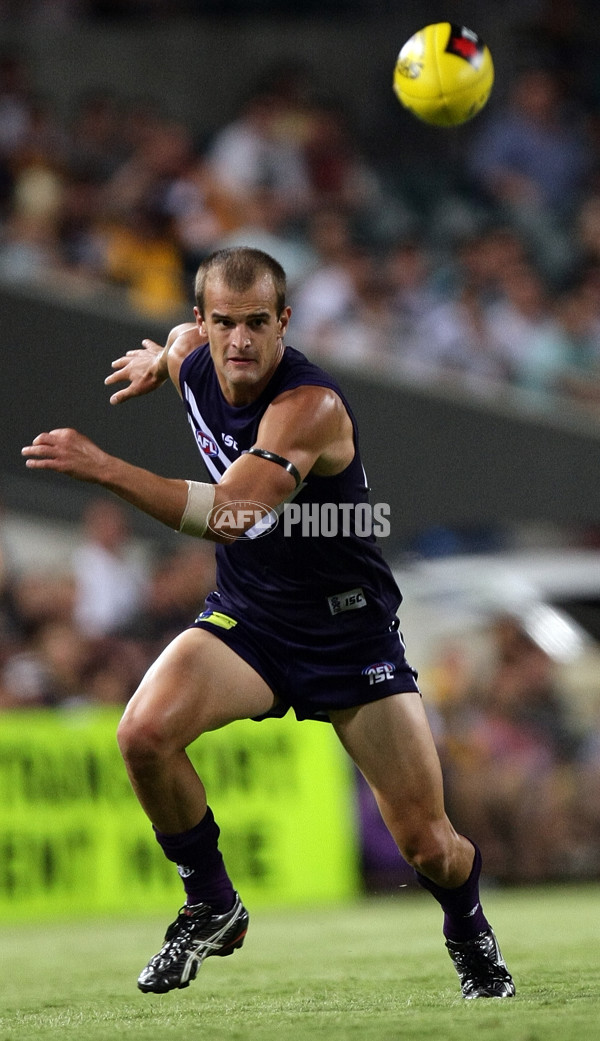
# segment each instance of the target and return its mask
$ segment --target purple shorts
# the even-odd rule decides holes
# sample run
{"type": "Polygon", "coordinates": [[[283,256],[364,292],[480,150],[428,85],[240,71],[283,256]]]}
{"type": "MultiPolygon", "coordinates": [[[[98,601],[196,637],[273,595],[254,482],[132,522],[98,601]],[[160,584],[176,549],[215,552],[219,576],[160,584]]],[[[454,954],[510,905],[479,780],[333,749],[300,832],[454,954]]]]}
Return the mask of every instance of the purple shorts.
{"type": "Polygon", "coordinates": [[[224,642],[262,677],[280,702],[268,713],[258,718],[281,717],[292,707],[298,720],[308,719],[329,721],[329,711],[354,707],[398,693],[419,691],[416,671],[406,662],[404,645],[397,617],[383,630],[339,643],[333,639],[318,641],[318,645],[308,645],[281,637],[275,627],[269,634],[255,628],[244,619],[237,619],[210,608],[201,613],[191,627],[204,628],[224,642]]]}

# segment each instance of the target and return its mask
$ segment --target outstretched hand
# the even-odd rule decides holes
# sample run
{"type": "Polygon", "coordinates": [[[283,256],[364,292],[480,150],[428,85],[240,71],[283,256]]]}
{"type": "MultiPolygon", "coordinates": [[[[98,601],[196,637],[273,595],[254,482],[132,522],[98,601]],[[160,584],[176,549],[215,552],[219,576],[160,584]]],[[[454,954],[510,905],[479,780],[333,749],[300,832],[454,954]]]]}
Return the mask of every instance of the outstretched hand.
{"type": "Polygon", "coordinates": [[[39,434],[30,445],[24,447],[21,453],[26,459],[26,467],[33,469],[48,469],[65,474],[81,481],[97,482],[101,480],[105,463],[109,458],[106,453],[87,437],[70,428],[58,428],[39,434]]]}
{"type": "Polygon", "coordinates": [[[128,351],[126,355],[112,362],[112,367],[115,371],[105,379],[105,385],[110,385],[128,380],[130,385],[116,392],[110,397],[110,404],[117,404],[130,398],[147,394],[158,388],[168,377],[168,371],[166,366],[159,366],[159,360],[164,350],[162,346],[149,339],[144,339],[142,343],[142,348],[128,351]]]}

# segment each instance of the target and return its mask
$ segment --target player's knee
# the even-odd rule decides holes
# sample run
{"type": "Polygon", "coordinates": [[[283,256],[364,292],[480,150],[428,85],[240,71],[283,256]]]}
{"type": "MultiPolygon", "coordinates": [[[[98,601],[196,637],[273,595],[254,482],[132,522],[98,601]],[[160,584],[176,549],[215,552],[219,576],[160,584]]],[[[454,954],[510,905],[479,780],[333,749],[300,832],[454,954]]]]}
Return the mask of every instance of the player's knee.
{"type": "Polygon", "coordinates": [[[133,766],[141,767],[145,764],[150,765],[166,755],[169,749],[164,730],[160,725],[160,721],[146,713],[126,711],[119,725],[117,732],[117,739],[120,750],[125,762],[133,766]]]}
{"type": "Polygon", "coordinates": [[[447,849],[440,847],[433,848],[429,847],[425,847],[414,855],[410,863],[419,873],[431,878],[445,878],[449,872],[450,860],[449,852],[447,849]]]}
{"type": "Polygon", "coordinates": [[[428,827],[424,827],[404,836],[400,846],[400,851],[405,860],[414,868],[421,873],[430,877],[444,877],[446,873],[451,857],[451,851],[439,829],[428,827]]]}

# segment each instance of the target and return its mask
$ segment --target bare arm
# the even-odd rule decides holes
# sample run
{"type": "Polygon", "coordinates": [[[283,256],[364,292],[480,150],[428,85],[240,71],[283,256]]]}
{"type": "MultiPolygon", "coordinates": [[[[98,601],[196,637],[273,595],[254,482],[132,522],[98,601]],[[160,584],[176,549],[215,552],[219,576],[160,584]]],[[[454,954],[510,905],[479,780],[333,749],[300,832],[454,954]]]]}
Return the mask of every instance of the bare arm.
{"type": "Polygon", "coordinates": [[[130,398],[144,395],[155,390],[170,378],[180,394],[178,375],[183,358],[198,346],[202,341],[197,325],[193,323],[184,323],[173,328],[170,332],[164,347],[147,338],[142,341],[142,348],[128,351],[126,355],[112,362],[113,372],[105,380],[105,385],[111,385],[128,380],[130,385],[113,393],[110,399],[110,404],[117,404],[130,398]]]}
{"type": "Polygon", "coordinates": [[[29,469],[52,470],[82,481],[98,484],[170,527],[178,529],[186,502],[188,488],[185,480],[165,478],[126,462],[105,452],[87,437],[70,428],[58,428],[40,434],[27,446],[21,450],[29,469]]]}
{"type": "MultiPolygon", "coordinates": [[[[275,453],[293,463],[303,479],[310,471],[322,476],[341,472],[352,460],[355,451],[352,423],[340,398],[331,389],[315,386],[304,386],[284,393],[274,400],[265,412],[257,433],[256,447],[275,453]]],[[[256,499],[273,507],[280,504],[294,489],[294,479],[281,467],[267,460],[251,455],[242,455],[224,474],[218,486],[218,497],[228,494],[230,499],[245,493],[249,499],[254,491],[256,499]]]]}
{"type": "MultiPolygon", "coordinates": [[[[188,486],[185,480],[165,478],[106,453],[87,437],[70,428],[59,428],[38,435],[22,452],[28,468],[53,470],[79,480],[99,484],[169,527],[179,530],[188,497],[188,486]]],[[[283,394],[269,406],[259,427],[257,446],[281,455],[293,462],[303,479],[310,470],[323,474],[340,472],[352,459],[354,452],[351,422],[338,396],[325,388],[302,387],[283,394]]],[[[229,468],[215,488],[214,508],[229,503],[260,503],[272,509],[284,502],[295,488],[294,478],[282,467],[260,457],[244,454],[229,468]]],[[[213,541],[225,542],[240,535],[244,528],[224,529],[218,534],[208,528],[204,537],[213,541]]]]}

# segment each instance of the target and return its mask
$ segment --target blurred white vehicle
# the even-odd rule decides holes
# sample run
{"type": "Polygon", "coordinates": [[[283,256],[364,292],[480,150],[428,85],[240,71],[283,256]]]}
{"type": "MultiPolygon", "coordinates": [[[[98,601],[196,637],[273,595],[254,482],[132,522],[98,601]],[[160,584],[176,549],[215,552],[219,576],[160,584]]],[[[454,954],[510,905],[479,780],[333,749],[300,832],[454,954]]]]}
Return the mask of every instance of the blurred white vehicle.
{"type": "Polygon", "coordinates": [[[563,681],[565,696],[573,694],[578,698],[577,713],[593,719],[600,713],[600,550],[529,550],[482,555],[469,555],[400,562],[393,570],[404,597],[399,613],[409,661],[426,678],[451,647],[457,649],[477,667],[490,649],[490,632],[494,622],[507,615],[518,620],[524,630],[555,662],[563,681]]]}

